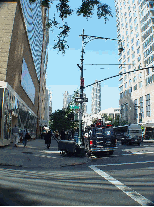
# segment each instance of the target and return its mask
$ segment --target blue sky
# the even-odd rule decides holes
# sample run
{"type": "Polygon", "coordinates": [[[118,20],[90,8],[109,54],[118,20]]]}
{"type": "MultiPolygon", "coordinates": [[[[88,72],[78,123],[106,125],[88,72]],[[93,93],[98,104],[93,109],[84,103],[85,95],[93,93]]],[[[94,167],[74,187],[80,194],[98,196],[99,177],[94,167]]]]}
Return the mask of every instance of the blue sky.
{"type": "MultiPolygon", "coordinates": [[[[52,49],[54,42],[59,31],[50,32],[49,47],[48,49],[49,59],[47,71],[47,87],[52,93],[52,100],[53,112],[58,109],[62,109],[63,103],[63,95],[65,91],[68,91],[70,95],[77,89],[80,87],[80,69],[76,66],[80,63],[82,42],[82,38],[78,36],[81,34],[84,28],[86,35],[98,36],[110,38],[117,38],[116,23],[115,10],[114,1],[107,1],[101,1],[107,3],[112,9],[113,18],[109,16],[109,20],[105,25],[104,18],[98,20],[97,15],[95,15],[87,21],[86,18],[76,16],[76,14],[71,16],[67,19],[68,25],[72,28],[68,38],[68,42],[69,48],[63,56],[61,53],[57,54],[57,51],[52,49]]],[[[84,64],[118,64],[118,46],[117,41],[105,40],[93,40],[86,45],[85,50],[84,60],[84,64]]],[[[101,85],[101,110],[103,110],[111,107],[115,108],[119,107],[119,92],[118,85],[119,87],[118,77],[102,82],[101,85]]],[[[98,66],[84,65],[84,70],[83,74],[84,78],[85,86],[95,82],[95,80],[101,80],[110,76],[118,74],[119,70],[118,65],[110,66],[112,65],[104,65],[98,66]]],[[[87,108],[87,112],[91,114],[91,93],[92,87],[89,87],[84,90],[88,99],[87,108]]],[[[81,0],[76,1],[72,0],[70,2],[73,8],[78,8],[81,2],[81,0]]],[[[52,15],[57,14],[54,3],[50,9],[50,19],[52,19],[52,15]]]]}

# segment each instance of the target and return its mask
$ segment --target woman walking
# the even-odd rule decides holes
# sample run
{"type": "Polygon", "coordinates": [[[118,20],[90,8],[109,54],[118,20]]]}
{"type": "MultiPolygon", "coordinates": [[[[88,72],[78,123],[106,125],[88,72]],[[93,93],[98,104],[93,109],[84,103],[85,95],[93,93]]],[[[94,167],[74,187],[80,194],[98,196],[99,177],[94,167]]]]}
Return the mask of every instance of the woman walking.
{"type": "Polygon", "coordinates": [[[47,131],[49,132],[45,134],[45,144],[47,144],[47,149],[51,148],[50,147],[51,141],[51,131],[47,131]]]}
{"type": "Polygon", "coordinates": [[[23,143],[25,148],[27,144],[27,140],[31,138],[30,134],[28,133],[27,129],[24,129],[23,132],[23,143]]]}

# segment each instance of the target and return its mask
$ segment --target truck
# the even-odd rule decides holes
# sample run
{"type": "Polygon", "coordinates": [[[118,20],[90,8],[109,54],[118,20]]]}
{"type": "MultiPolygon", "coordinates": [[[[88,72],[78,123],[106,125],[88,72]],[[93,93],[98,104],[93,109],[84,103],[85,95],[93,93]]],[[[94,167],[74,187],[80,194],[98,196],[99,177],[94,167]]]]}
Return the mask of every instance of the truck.
{"type": "Polygon", "coordinates": [[[138,124],[130,124],[132,125],[128,125],[127,130],[124,136],[121,140],[121,144],[123,145],[124,144],[130,144],[128,145],[135,144],[140,145],[142,141],[142,130],[140,125],[138,124]]]}
{"type": "Polygon", "coordinates": [[[88,156],[94,155],[98,156],[107,155],[112,155],[115,149],[116,145],[116,141],[117,141],[115,136],[114,131],[112,127],[108,128],[104,126],[105,127],[94,127],[91,131],[90,135],[88,137],[86,132],[86,134],[84,144],[85,142],[85,149],[87,153],[88,156]]]}

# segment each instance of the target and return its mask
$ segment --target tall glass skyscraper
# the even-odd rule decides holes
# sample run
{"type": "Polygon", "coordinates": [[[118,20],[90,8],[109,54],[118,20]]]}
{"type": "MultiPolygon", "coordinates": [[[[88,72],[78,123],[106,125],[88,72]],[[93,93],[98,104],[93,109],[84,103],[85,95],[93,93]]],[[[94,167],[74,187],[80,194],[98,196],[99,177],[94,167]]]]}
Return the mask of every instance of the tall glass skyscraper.
{"type": "Polygon", "coordinates": [[[124,50],[119,56],[119,63],[123,64],[119,66],[119,73],[127,73],[120,76],[119,80],[120,84],[119,86],[120,90],[120,101],[119,101],[121,109],[121,119],[129,123],[145,123],[150,122],[154,123],[154,96],[153,92],[154,88],[154,69],[149,68],[154,65],[154,51],[153,34],[154,12],[154,2],[146,0],[115,0],[116,13],[117,23],[117,33],[118,39],[122,40],[124,50]],[[147,67],[149,69],[140,69],[147,67]]]}
{"type": "Polygon", "coordinates": [[[40,79],[40,75],[41,57],[42,53],[43,35],[43,28],[42,15],[42,11],[41,2],[42,1],[38,0],[32,3],[29,2],[29,0],[20,0],[21,5],[25,23],[28,37],[34,62],[38,79],[40,79]]]}
{"type": "Polygon", "coordinates": [[[46,78],[45,78],[48,59],[47,47],[49,42],[49,29],[45,26],[49,18],[49,9],[41,5],[41,0],[37,0],[31,4],[28,0],[0,0],[0,51],[1,55],[0,68],[0,146],[6,145],[10,143],[12,137],[11,134],[11,130],[16,124],[20,130],[27,128],[33,137],[39,136],[41,125],[45,123],[46,106],[46,78]]]}

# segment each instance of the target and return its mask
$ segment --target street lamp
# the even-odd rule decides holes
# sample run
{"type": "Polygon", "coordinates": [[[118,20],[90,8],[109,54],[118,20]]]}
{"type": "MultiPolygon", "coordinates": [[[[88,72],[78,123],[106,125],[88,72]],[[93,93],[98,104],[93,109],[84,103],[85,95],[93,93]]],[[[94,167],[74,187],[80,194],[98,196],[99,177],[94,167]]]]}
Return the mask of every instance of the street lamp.
{"type": "Polygon", "coordinates": [[[119,49],[119,54],[124,50],[122,46],[122,42],[121,40],[108,38],[94,36],[86,35],[84,34],[84,30],[83,28],[83,33],[82,35],[78,35],[82,37],[82,44],[81,59],[80,59],[81,61],[81,65],[77,64],[77,65],[80,69],[81,70],[80,83],[80,98],[76,98],[76,102],[79,102],[80,103],[79,120],[79,137],[78,141],[79,140],[78,144],[83,146],[84,142],[82,139],[82,108],[83,110],[82,106],[83,102],[87,102],[88,101],[87,99],[83,97],[84,84],[83,71],[83,64],[84,58],[83,56],[85,52],[84,51],[85,47],[89,42],[93,40],[98,39],[113,40],[118,41],[119,45],[118,51],[119,49]]]}

